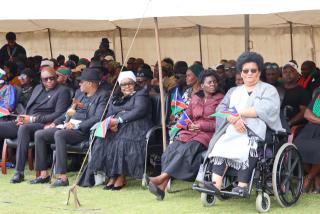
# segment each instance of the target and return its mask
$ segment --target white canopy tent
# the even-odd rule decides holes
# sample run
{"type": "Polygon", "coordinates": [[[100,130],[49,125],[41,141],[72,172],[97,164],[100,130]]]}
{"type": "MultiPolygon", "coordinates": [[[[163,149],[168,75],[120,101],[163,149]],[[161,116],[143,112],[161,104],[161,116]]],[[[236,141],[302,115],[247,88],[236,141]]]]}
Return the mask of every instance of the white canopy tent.
{"type": "MultiPolygon", "coordinates": [[[[233,59],[237,57],[244,49],[244,14],[250,14],[250,21],[252,50],[262,53],[267,61],[273,61],[284,63],[291,59],[290,24],[293,23],[293,57],[301,63],[304,59],[311,59],[318,61],[320,46],[318,41],[320,37],[320,2],[316,0],[295,1],[285,0],[261,0],[257,1],[239,0],[200,0],[196,1],[162,0],[111,1],[93,0],[85,2],[57,0],[53,2],[46,1],[27,0],[29,1],[15,1],[14,10],[4,9],[0,14],[0,44],[5,43],[4,33],[10,31],[18,32],[18,42],[25,46],[29,55],[39,54],[46,57],[55,56],[61,53],[66,55],[75,53],[83,57],[92,57],[93,52],[98,46],[101,37],[108,37],[112,42],[111,46],[115,50],[118,60],[121,61],[121,51],[126,53],[140,18],[145,17],[133,48],[131,56],[141,57],[152,65],[156,60],[153,28],[154,24],[152,17],[158,17],[160,32],[161,51],[163,56],[169,56],[176,60],[185,60],[190,63],[201,58],[205,66],[210,66],[219,62],[221,58],[233,59]],[[51,49],[49,42],[49,33],[51,41],[51,49]],[[201,41],[201,57],[199,41],[201,41]],[[122,40],[122,49],[120,45],[122,40]]],[[[13,8],[12,3],[8,1],[1,4],[2,8],[13,8]]]]}

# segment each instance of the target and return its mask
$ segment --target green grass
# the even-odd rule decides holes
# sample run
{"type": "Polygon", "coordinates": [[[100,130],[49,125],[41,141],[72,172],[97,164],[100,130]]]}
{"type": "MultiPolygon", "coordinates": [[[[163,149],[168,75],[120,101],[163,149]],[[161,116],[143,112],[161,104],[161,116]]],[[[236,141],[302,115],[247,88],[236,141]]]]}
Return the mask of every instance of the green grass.
{"type": "MultiPolygon", "coordinates": [[[[51,189],[47,184],[39,185],[31,185],[27,182],[35,177],[34,172],[26,171],[26,182],[19,184],[10,184],[9,182],[13,172],[12,168],[7,175],[0,175],[0,214],[23,213],[23,214],[50,213],[149,213],[155,214],[162,213],[253,213],[257,213],[255,209],[255,194],[249,199],[232,199],[224,201],[217,201],[214,207],[206,208],[201,205],[199,193],[191,190],[172,194],[167,193],[164,201],[156,201],[154,196],[150,194],[147,190],[141,188],[141,182],[136,180],[129,180],[127,186],[120,191],[110,191],[102,190],[102,186],[98,186],[93,188],[84,188],[78,187],[78,196],[82,205],[79,209],[75,208],[72,199],[69,207],[65,203],[67,198],[68,188],[61,188],[51,189]]],[[[307,195],[303,195],[297,204],[289,208],[281,208],[272,196],[271,208],[269,213],[319,213],[320,207],[320,195],[311,194],[307,195]]],[[[174,182],[174,188],[183,188],[190,187],[192,183],[184,182],[174,182]]],[[[74,181],[76,175],[70,175],[70,182],[74,181]]]]}

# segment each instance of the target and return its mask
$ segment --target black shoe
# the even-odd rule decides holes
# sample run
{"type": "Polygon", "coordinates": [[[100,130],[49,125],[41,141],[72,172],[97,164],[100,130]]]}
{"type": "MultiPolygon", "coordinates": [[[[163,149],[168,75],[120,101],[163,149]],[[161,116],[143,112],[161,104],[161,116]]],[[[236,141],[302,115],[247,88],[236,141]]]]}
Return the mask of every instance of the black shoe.
{"type": "Polygon", "coordinates": [[[106,190],[110,190],[114,188],[114,184],[109,184],[111,185],[107,185],[102,189],[106,190]]]}
{"type": "Polygon", "coordinates": [[[216,195],[220,195],[221,194],[219,189],[213,184],[213,182],[208,181],[204,181],[204,187],[205,187],[209,190],[213,191],[216,195]]]}
{"type": "Polygon", "coordinates": [[[165,192],[163,191],[156,185],[150,181],[148,187],[149,191],[157,197],[157,200],[163,200],[165,196],[165,192]]]}
{"type": "Polygon", "coordinates": [[[20,182],[24,181],[24,175],[22,173],[16,172],[12,178],[10,182],[11,183],[22,183],[20,182]]]}
{"type": "Polygon", "coordinates": [[[242,187],[238,186],[234,188],[233,187],[232,192],[237,193],[242,196],[244,196],[248,195],[248,188],[246,187],[242,187]]]}
{"type": "Polygon", "coordinates": [[[148,187],[150,182],[150,177],[146,175],[145,177],[145,181],[146,187],[148,187]]]}
{"type": "Polygon", "coordinates": [[[50,188],[53,188],[65,186],[69,186],[69,182],[68,179],[65,181],[64,181],[60,178],[58,178],[54,183],[50,185],[50,188]]]}
{"type": "Polygon", "coordinates": [[[124,183],[123,185],[119,186],[113,186],[111,190],[114,191],[118,191],[122,189],[125,185],[124,183]]]}
{"type": "Polygon", "coordinates": [[[40,184],[49,183],[50,181],[50,176],[44,177],[39,177],[41,176],[37,177],[36,179],[30,181],[30,184],[40,184]]]}

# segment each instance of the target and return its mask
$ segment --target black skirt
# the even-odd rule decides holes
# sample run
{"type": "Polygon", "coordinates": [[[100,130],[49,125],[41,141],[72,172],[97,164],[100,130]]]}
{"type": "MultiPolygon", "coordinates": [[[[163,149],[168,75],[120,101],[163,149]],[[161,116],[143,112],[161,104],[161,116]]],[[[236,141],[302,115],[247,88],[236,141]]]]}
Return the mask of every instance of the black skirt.
{"type": "Polygon", "coordinates": [[[121,175],[128,176],[138,179],[142,178],[144,170],[144,164],[146,140],[146,133],[152,125],[148,119],[141,119],[126,124],[119,128],[118,132],[114,133],[108,130],[105,139],[97,138],[94,143],[91,154],[91,158],[80,180],[79,185],[82,186],[90,186],[94,185],[93,176],[95,172],[103,172],[107,177],[112,178],[117,177],[121,175]]]}
{"type": "Polygon", "coordinates": [[[196,177],[200,166],[202,161],[202,152],[206,150],[206,147],[202,144],[196,141],[192,141],[186,143],[178,141],[175,141],[167,147],[166,151],[163,153],[161,163],[162,161],[162,172],[168,173],[172,177],[180,180],[193,181],[196,177]]]}
{"type": "Polygon", "coordinates": [[[316,125],[311,123],[308,123],[302,130],[298,135],[294,141],[294,143],[297,147],[304,163],[316,164],[320,164],[320,154],[319,156],[320,149],[320,125],[316,125]]]}

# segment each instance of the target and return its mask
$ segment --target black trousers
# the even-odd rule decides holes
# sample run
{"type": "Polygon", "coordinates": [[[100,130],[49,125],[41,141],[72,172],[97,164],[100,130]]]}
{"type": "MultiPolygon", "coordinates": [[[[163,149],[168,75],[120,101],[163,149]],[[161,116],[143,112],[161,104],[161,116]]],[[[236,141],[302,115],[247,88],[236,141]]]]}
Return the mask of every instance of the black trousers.
{"type": "Polygon", "coordinates": [[[85,140],[89,138],[88,135],[86,135],[77,130],[60,130],[56,128],[52,128],[48,129],[40,130],[35,133],[35,150],[36,148],[35,157],[35,170],[48,170],[47,161],[47,144],[55,143],[56,147],[56,157],[55,172],[58,174],[66,174],[67,170],[67,156],[66,145],[69,144],[74,145],[80,143],[85,140]]]}
{"type": "MultiPolygon", "coordinates": [[[[241,169],[237,170],[237,179],[239,182],[248,183],[250,182],[252,174],[253,171],[256,166],[258,159],[257,157],[250,157],[249,155],[249,167],[245,169],[241,169]]],[[[212,172],[219,175],[219,176],[223,176],[224,173],[227,166],[225,162],[224,162],[220,165],[215,165],[213,164],[212,168],[212,172]]]]}
{"type": "Polygon", "coordinates": [[[26,124],[18,126],[16,125],[15,121],[9,121],[5,122],[1,122],[0,125],[0,139],[10,138],[11,139],[17,138],[17,142],[16,161],[16,171],[21,172],[21,173],[24,171],[26,158],[28,147],[29,142],[32,140],[35,132],[40,129],[43,129],[44,125],[44,124],[37,123],[31,124],[26,124]]]}

